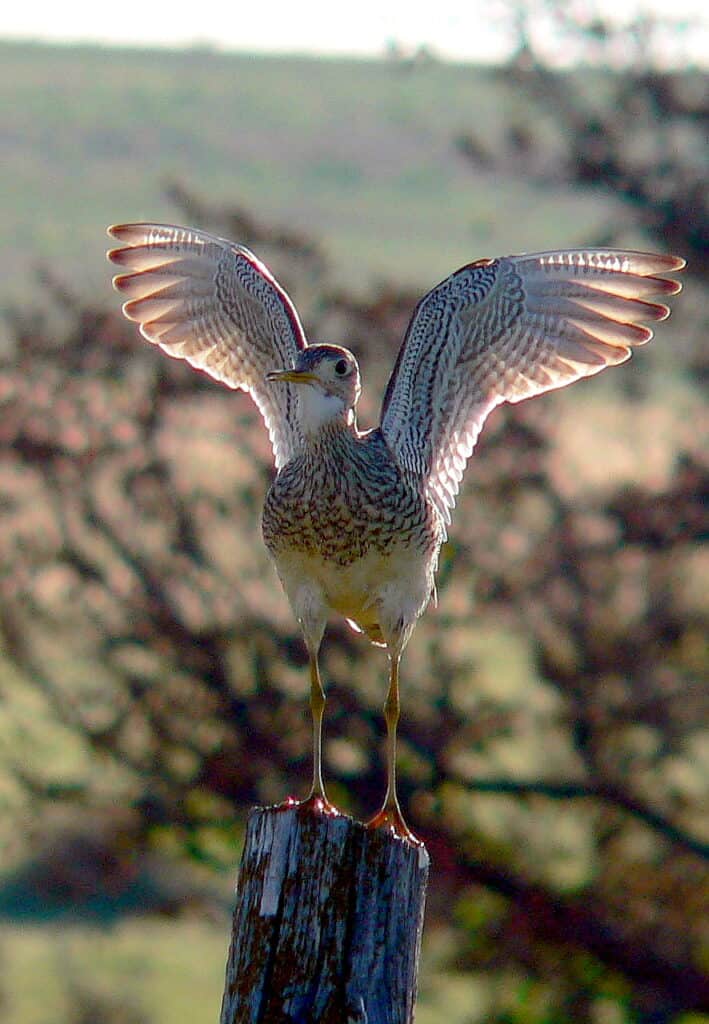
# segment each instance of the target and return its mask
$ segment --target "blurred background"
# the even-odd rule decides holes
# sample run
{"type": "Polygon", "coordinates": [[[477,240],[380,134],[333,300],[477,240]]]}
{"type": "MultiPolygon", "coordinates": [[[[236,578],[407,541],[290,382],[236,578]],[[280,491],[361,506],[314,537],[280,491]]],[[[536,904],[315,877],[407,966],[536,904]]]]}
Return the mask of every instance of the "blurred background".
{"type": "MultiPolygon", "coordinates": [[[[591,243],[678,252],[690,261],[672,318],[629,364],[563,392],[494,412],[471,461],[441,565],[438,606],[421,621],[402,663],[400,783],[407,820],[429,846],[432,863],[417,1020],[421,1024],[698,1024],[709,1021],[707,638],[707,311],[707,18],[692,0],[661,6],[500,0],[436,5],[435,16],[394,3],[342,11],[314,3],[221,11],[209,1],[190,11],[38,5],[0,15],[0,208],[0,1015],[7,1024],[203,1024],[218,1019],[236,870],[249,806],[308,792],[310,731],[304,647],[258,535],[261,504],[273,470],[265,432],[249,402],[149,348],[121,317],[104,256],[109,222],[162,219],[197,226],[246,243],[267,262],[294,298],[310,337],[351,346],[364,369],[361,426],[372,426],[406,324],[420,295],[456,267],[477,257],[591,243]]],[[[332,798],[359,818],[375,811],[383,793],[385,657],[334,621],[322,649],[328,696],[324,769],[332,798]]]]}

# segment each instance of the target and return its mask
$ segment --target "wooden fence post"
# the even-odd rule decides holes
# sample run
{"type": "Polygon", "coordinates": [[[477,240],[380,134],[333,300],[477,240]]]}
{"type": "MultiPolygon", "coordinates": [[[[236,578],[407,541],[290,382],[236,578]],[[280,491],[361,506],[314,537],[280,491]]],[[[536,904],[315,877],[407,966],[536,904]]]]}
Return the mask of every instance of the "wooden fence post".
{"type": "Polygon", "coordinates": [[[308,804],[287,804],[251,810],[239,876],[220,1024],[410,1024],[413,1018],[429,859],[425,846],[416,846],[381,829],[372,830],[344,815],[324,813],[308,804]]]}

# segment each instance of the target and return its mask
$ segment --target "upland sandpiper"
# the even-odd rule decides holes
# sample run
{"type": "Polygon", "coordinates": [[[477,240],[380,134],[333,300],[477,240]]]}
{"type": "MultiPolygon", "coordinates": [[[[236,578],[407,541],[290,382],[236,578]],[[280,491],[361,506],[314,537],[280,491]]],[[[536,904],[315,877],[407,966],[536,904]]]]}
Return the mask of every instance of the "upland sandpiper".
{"type": "Polygon", "coordinates": [[[370,825],[387,827],[410,839],[396,793],[396,733],[399,714],[399,661],[415,625],[431,600],[439,553],[468,458],[489,412],[503,402],[518,402],[623,362],[653,335],[646,323],[665,319],[669,307],[649,298],[675,295],[681,285],[665,275],[682,269],[685,260],[674,256],[605,249],[563,250],[476,261],[459,269],[422,298],[415,309],[387,387],[378,428],[363,432],[357,428],[356,407],[361,389],[359,365],[351,351],[333,344],[308,344],[295,307],[264,264],[245,247],[191,228],[147,223],[113,226],[108,233],[122,245],[108,256],[122,271],[113,284],[127,300],[122,309],[148,341],[235,389],[250,392],[270,433],[277,473],[266,498],[262,522],[263,537],[302,632],[309,656],[314,742],[311,800],[329,809],[321,772],[321,736],[325,699],[317,660],[328,615],[334,611],[388,652],[390,675],[384,711],[387,729],[388,784],[383,806],[370,825]]]}

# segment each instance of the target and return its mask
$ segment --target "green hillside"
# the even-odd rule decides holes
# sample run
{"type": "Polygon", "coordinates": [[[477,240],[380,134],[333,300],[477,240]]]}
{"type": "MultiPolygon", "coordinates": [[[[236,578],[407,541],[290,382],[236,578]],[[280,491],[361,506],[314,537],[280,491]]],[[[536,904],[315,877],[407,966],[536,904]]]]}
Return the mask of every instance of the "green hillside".
{"type": "Polygon", "coordinates": [[[379,276],[424,285],[463,262],[480,255],[583,242],[609,211],[600,200],[569,190],[547,194],[491,174],[475,174],[453,146],[457,136],[472,129],[493,145],[511,111],[524,116],[524,98],[501,86],[492,71],[433,63],[413,67],[377,62],[254,57],[197,50],[183,53],[52,47],[0,44],[0,133],[3,161],[0,213],[4,237],[0,252],[0,303],[34,300],[33,269],[40,261],[54,267],[81,291],[108,290],[108,273],[103,261],[105,225],[122,219],[173,219],[177,213],[162,193],[165,179],[175,179],[206,198],[248,207],[256,215],[297,228],[307,227],[325,241],[340,274],[360,284],[379,276]]]}

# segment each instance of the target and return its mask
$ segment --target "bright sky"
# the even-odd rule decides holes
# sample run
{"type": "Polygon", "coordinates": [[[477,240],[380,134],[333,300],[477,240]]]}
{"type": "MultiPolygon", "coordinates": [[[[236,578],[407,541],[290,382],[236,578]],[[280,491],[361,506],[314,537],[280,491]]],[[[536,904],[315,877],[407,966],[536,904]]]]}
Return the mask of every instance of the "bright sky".
{"type": "MultiPolygon", "coordinates": [[[[201,43],[237,50],[370,55],[381,55],[388,42],[395,41],[408,50],[426,44],[440,56],[457,59],[494,60],[505,55],[505,16],[510,7],[501,0],[440,0],[436,3],[415,3],[410,0],[358,0],[354,3],[339,3],[335,0],[225,0],[201,0],[197,3],[161,3],[154,0],[123,0],[119,3],[35,0],[31,3],[5,3],[0,18],[0,37],[27,38],[54,41],[92,41],[104,43],[177,46],[201,43]]],[[[709,59],[709,23],[706,0],[637,0],[570,0],[569,10],[599,10],[614,17],[627,18],[640,8],[679,18],[696,18],[703,25],[689,33],[683,42],[684,54],[705,65],[709,59]]]]}

